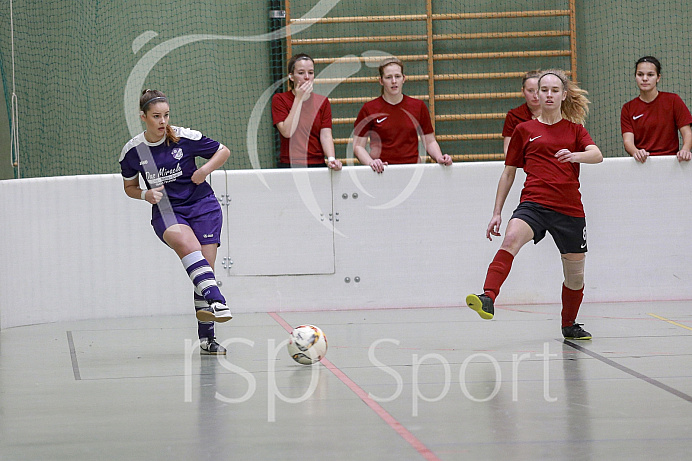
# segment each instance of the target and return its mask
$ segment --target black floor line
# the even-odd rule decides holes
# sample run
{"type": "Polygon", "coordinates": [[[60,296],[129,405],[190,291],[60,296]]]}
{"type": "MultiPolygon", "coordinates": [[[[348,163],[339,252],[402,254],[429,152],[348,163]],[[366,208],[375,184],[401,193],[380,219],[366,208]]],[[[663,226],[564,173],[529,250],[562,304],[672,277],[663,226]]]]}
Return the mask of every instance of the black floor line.
{"type": "Polygon", "coordinates": [[[67,331],[67,337],[70,353],[73,371],[74,377],[77,381],[81,380],[80,372],[75,349],[72,333],[71,331],[67,331]]]}
{"type": "Polygon", "coordinates": [[[692,403],[692,396],[671,387],[655,379],[638,372],[618,363],[599,354],[583,347],[568,340],[564,340],[564,343],[575,349],[600,361],[610,366],[620,370],[634,377],[646,382],[687,401],[692,403]]]}

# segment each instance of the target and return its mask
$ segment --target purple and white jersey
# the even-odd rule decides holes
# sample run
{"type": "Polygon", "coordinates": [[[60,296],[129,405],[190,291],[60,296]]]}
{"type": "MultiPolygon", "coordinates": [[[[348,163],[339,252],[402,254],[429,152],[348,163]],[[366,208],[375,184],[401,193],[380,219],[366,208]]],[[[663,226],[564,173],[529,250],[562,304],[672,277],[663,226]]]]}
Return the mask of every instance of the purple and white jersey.
{"type": "Polygon", "coordinates": [[[135,179],[139,173],[144,179],[148,189],[163,186],[172,206],[187,205],[214,193],[207,181],[197,185],[192,182],[191,177],[197,169],[195,157],[211,158],[221,147],[220,143],[204,136],[200,132],[186,128],[171,126],[176,134],[180,139],[177,143],[167,145],[165,137],[157,143],[151,143],[146,140],[143,132],[134,137],[123,147],[119,160],[121,167],[121,173],[124,179],[135,179]]]}

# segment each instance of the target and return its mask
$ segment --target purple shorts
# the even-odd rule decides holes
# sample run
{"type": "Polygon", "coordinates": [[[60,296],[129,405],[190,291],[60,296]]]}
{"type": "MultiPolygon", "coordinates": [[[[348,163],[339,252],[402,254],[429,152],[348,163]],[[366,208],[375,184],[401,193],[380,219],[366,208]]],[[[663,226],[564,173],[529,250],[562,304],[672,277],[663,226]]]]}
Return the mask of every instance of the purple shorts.
{"type": "Polygon", "coordinates": [[[189,205],[177,206],[173,206],[173,212],[168,212],[163,215],[158,206],[153,207],[152,218],[151,223],[157,236],[165,243],[163,236],[166,229],[171,226],[177,224],[181,224],[189,226],[193,231],[201,245],[214,244],[220,245],[220,240],[223,218],[222,211],[217,199],[214,195],[210,195],[189,205]]]}

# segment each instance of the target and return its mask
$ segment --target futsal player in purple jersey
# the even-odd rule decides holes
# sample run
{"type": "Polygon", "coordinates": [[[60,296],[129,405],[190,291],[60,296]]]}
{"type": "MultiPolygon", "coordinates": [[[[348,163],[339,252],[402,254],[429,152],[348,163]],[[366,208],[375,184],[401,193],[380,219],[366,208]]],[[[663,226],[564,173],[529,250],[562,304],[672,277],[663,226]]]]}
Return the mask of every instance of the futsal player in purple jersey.
{"type": "Polygon", "coordinates": [[[194,286],[194,300],[202,355],[225,355],[226,351],[215,339],[214,322],[226,322],[233,317],[217,285],[213,270],[220,239],[222,220],[222,211],[211,187],[205,178],[212,172],[223,165],[230,155],[228,148],[194,130],[169,125],[169,103],[166,95],[157,90],[144,90],[140,98],[140,116],[147,129],[133,138],[123,147],[119,160],[126,194],[131,198],[144,200],[152,204],[152,226],[157,236],[178,254],[194,286]],[[202,167],[196,168],[195,157],[208,159],[202,167]],[[147,189],[140,189],[139,175],[144,179],[147,189]]]}

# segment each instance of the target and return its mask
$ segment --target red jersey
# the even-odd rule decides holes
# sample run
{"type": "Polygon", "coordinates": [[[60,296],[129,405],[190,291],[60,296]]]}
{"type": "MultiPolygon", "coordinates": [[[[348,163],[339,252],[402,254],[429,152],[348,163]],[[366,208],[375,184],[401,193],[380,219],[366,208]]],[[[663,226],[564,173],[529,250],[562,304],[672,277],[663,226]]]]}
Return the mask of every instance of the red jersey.
{"type": "Polygon", "coordinates": [[[531,111],[529,108],[527,103],[522,104],[522,105],[510,110],[506,116],[502,133],[502,137],[511,137],[515,128],[518,124],[523,122],[532,120],[533,116],[531,111]]]}
{"type": "Polygon", "coordinates": [[[356,119],[354,132],[356,136],[363,137],[370,135],[371,152],[375,155],[379,151],[379,157],[382,161],[391,164],[419,163],[418,138],[418,126],[422,131],[423,135],[434,133],[428,108],[423,101],[405,95],[400,103],[393,105],[385,101],[383,97],[365,103],[361,109],[356,119]]]}
{"type": "MultiPolygon", "coordinates": [[[[314,164],[324,164],[324,152],[320,140],[320,129],[325,128],[332,128],[332,116],[330,103],[326,97],[313,93],[309,99],[303,102],[298,126],[291,139],[280,135],[281,142],[280,147],[280,162],[299,165],[314,164]]],[[[291,91],[273,95],[272,103],[272,116],[274,125],[285,121],[293,105],[296,96],[291,91]]]]}
{"type": "Polygon", "coordinates": [[[573,152],[584,151],[587,146],[595,144],[583,126],[564,119],[554,125],[548,125],[536,120],[524,122],[517,126],[509,144],[505,165],[524,168],[526,179],[521,196],[521,202],[528,201],[536,203],[554,211],[573,217],[585,217],[581,200],[579,177],[580,167],[578,163],[560,163],[554,156],[560,149],[567,149],[573,152]]]}
{"type": "Polygon", "coordinates": [[[644,149],[652,155],[675,155],[679,150],[678,130],[683,126],[692,124],[692,115],[682,100],[677,94],[665,92],[659,92],[658,96],[652,101],[648,103],[643,101],[638,97],[623,105],[621,113],[621,129],[622,133],[630,132],[634,134],[634,144],[639,149],[644,149]]]}

